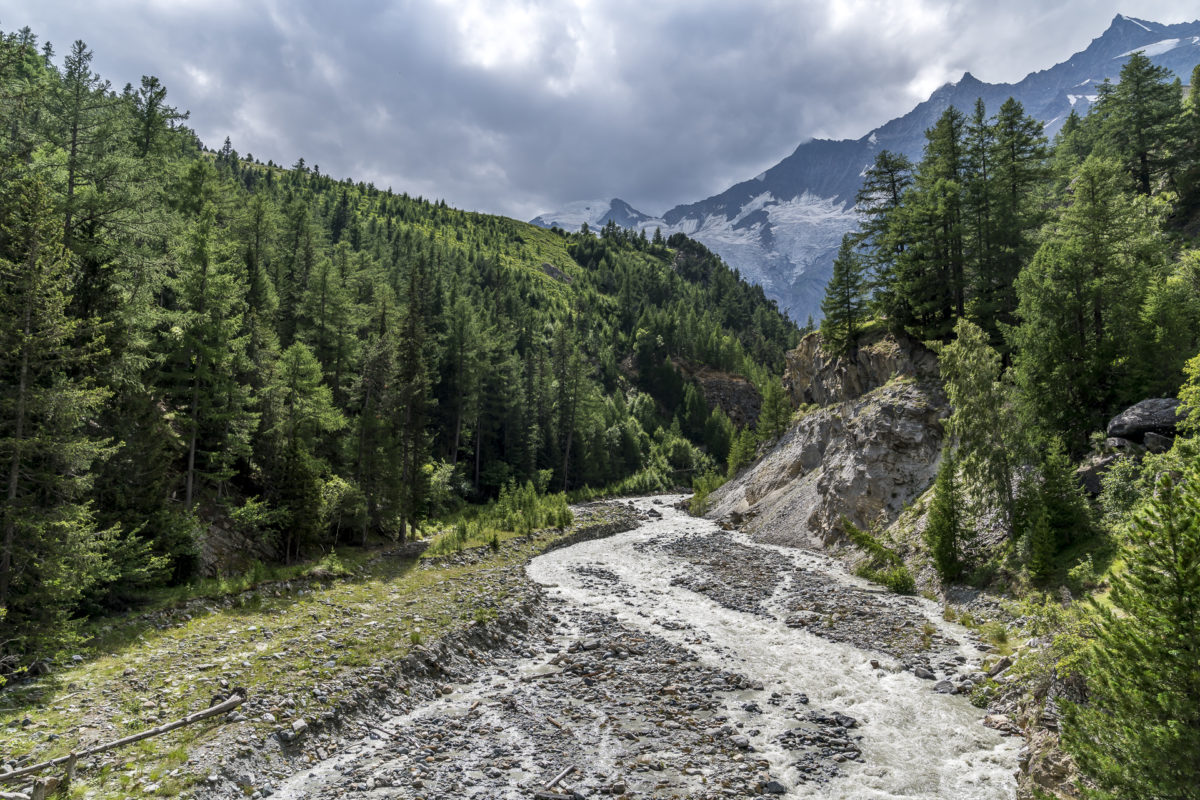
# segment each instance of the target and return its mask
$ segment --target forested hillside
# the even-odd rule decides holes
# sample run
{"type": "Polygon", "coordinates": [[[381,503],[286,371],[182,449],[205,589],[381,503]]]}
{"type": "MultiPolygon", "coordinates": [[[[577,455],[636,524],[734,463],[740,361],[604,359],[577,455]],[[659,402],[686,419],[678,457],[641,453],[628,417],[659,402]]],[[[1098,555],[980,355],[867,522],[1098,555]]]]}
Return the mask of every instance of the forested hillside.
{"type": "MultiPolygon", "coordinates": [[[[864,223],[843,243],[825,299],[824,342],[840,353],[852,353],[866,330],[881,326],[932,344],[952,409],[941,466],[927,509],[924,537],[941,578],[1000,590],[1026,600],[1021,625],[1054,643],[1018,664],[1034,715],[1023,727],[1031,738],[1047,713],[1056,732],[1061,707],[1063,743],[1082,769],[1087,797],[1196,797],[1200,743],[1200,455],[1196,414],[1200,400],[1200,254],[1196,240],[1200,197],[1200,68],[1188,90],[1140,53],[1130,57],[1117,84],[1104,83],[1087,117],[1071,114],[1052,145],[1016,101],[1007,101],[992,117],[981,102],[969,115],[950,107],[927,133],[925,155],[918,164],[884,151],[869,171],[858,200],[864,223]],[[1147,398],[1163,398],[1143,407],[1165,409],[1155,423],[1132,435],[1105,423],[1147,398]],[[1090,498],[1079,483],[1083,474],[1097,480],[1090,498]],[[1071,594],[1091,596],[1093,602],[1070,604],[1071,594]]],[[[1040,785],[1039,792],[1069,778],[1062,770],[1040,785]]]]}
{"type": "Polygon", "coordinates": [[[228,139],[218,152],[205,149],[153,76],[118,91],[91,70],[92,53],[79,41],[61,59],[24,29],[0,39],[0,449],[4,478],[0,548],[0,667],[9,672],[66,645],[78,617],[105,609],[140,588],[187,580],[199,570],[202,544],[214,521],[278,561],[317,551],[339,542],[406,538],[427,519],[528,483],[540,492],[623,486],[645,490],[690,483],[694,475],[723,466],[737,428],[687,371],[702,365],[747,378],[780,403],[775,377],[799,332],[770,302],[701,246],[680,237],[650,239],[609,227],[595,234],[550,231],[324,175],[301,159],[288,169],[235,151],[228,139]]]}

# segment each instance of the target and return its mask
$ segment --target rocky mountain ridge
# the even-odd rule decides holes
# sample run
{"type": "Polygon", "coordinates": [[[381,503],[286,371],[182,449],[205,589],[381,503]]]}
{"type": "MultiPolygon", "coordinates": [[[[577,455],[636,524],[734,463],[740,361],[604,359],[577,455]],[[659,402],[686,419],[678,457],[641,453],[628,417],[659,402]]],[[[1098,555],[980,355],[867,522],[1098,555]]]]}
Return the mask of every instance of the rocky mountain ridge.
{"type": "Polygon", "coordinates": [[[853,140],[808,140],[773,167],[710,198],[674,207],[658,217],[638,211],[620,199],[569,204],[564,210],[540,215],[531,221],[542,226],[577,230],[583,222],[599,227],[611,220],[620,226],[667,234],[681,232],[705,244],[748,279],[759,284],[796,320],[820,316],[819,306],[841,236],[858,224],[853,202],[864,171],[883,148],[919,159],[925,143],[924,133],[951,104],[968,112],[980,97],[992,113],[1010,96],[1021,102],[1027,112],[1044,122],[1047,135],[1054,135],[1072,109],[1083,115],[1096,97],[1096,87],[1106,80],[1115,80],[1130,53],[1141,49],[1156,64],[1170,68],[1186,83],[1200,58],[1200,21],[1167,25],[1117,14],[1107,30],[1082,51],[1049,68],[1031,73],[1017,83],[987,83],[966,72],[959,81],[942,86],[913,110],[853,140]]]}

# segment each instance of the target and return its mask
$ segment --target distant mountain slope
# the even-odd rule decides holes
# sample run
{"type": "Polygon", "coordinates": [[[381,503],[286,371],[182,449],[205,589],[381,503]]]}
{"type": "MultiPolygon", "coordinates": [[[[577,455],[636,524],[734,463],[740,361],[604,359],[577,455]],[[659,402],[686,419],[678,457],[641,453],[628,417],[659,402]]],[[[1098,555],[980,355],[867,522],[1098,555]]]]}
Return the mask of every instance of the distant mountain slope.
{"type": "Polygon", "coordinates": [[[761,174],[702,201],[677,206],[656,219],[619,201],[573,204],[564,212],[544,214],[532,220],[538,225],[578,229],[582,208],[588,208],[588,225],[602,225],[612,218],[620,226],[684,233],[713,249],[747,278],[758,283],[796,320],[819,316],[819,306],[841,236],[857,223],[852,203],[864,170],[883,148],[919,159],[925,144],[924,133],[951,104],[967,112],[981,96],[992,113],[1010,96],[1021,102],[1026,111],[1044,122],[1048,136],[1055,134],[1072,108],[1084,114],[1096,97],[1096,86],[1106,79],[1115,80],[1129,54],[1142,49],[1154,63],[1170,68],[1186,82],[1200,58],[1200,21],[1168,25],[1117,15],[1107,30],[1083,51],[1048,69],[1030,74],[1017,83],[989,84],[967,73],[957,82],[944,85],[906,115],[892,120],[856,140],[811,140],[798,146],[792,154],[761,174]]]}

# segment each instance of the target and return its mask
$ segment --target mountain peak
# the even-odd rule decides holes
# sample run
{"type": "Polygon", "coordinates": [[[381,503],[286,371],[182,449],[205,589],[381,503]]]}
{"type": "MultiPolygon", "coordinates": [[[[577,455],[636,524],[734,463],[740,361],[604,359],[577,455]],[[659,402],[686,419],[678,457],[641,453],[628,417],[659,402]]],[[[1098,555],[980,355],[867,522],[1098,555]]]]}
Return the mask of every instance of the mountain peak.
{"type": "Polygon", "coordinates": [[[1149,22],[1118,13],[1114,17],[1106,33],[1126,29],[1140,29],[1147,32],[1153,32],[1154,27],[1161,28],[1162,26],[1158,23],[1149,22]]]}

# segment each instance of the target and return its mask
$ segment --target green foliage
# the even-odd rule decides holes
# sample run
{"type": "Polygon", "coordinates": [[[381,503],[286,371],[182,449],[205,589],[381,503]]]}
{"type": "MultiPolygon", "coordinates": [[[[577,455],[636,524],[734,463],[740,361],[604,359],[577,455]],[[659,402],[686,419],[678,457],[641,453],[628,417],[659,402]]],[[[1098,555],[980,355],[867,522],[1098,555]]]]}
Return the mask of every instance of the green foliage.
{"type": "Polygon", "coordinates": [[[962,505],[963,499],[957,483],[957,465],[953,450],[949,447],[944,447],[928,513],[924,537],[934,561],[935,567],[944,582],[953,581],[961,572],[960,545],[963,535],[962,505]]]}
{"type": "Polygon", "coordinates": [[[689,509],[692,514],[698,516],[703,515],[707,509],[709,495],[729,480],[726,475],[712,471],[708,471],[694,479],[692,486],[693,495],[689,503],[689,509]]]}
{"type": "Polygon", "coordinates": [[[960,319],[955,326],[956,340],[939,348],[939,366],[953,411],[946,424],[947,431],[955,442],[957,459],[966,479],[980,491],[976,495],[1001,510],[1004,522],[1011,531],[1014,498],[1013,475],[1018,440],[1016,424],[1006,388],[1000,381],[1001,361],[999,354],[989,346],[985,332],[968,319],[960,319]]]}
{"type": "Polygon", "coordinates": [[[1063,436],[1071,450],[1080,449],[1089,431],[1101,425],[1113,409],[1145,396],[1133,380],[1140,316],[1153,280],[1165,273],[1165,242],[1158,234],[1161,204],[1124,195],[1118,164],[1091,156],[1074,175],[1072,204],[1063,207],[1032,261],[1016,282],[1022,324],[1012,331],[1017,379],[1031,421],[1052,434],[1063,436]]]}
{"type": "Polygon", "coordinates": [[[778,438],[787,430],[791,422],[792,410],[791,401],[779,380],[774,379],[767,382],[763,391],[763,400],[757,425],[756,431],[760,441],[768,441],[778,438]]]}
{"type": "Polygon", "coordinates": [[[859,528],[843,516],[842,526],[851,542],[868,554],[871,558],[856,569],[856,575],[884,585],[897,594],[913,594],[915,590],[915,582],[910,572],[896,553],[879,542],[877,538],[870,533],[859,528]]]}
{"type": "Polygon", "coordinates": [[[1112,577],[1111,608],[1095,605],[1091,611],[1095,645],[1082,669],[1088,686],[1088,703],[1066,707],[1063,741],[1084,772],[1097,783],[1096,797],[1194,798],[1200,782],[1200,764],[1194,756],[1200,749],[1200,684],[1196,667],[1200,654],[1200,508],[1200,471],[1193,462],[1179,475],[1160,475],[1153,497],[1136,515],[1121,549],[1125,570],[1112,577]]]}
{"type": "Polygon", "coordinates": [[[821,305],[823,316],[821,323],[822,348],[833,355],[854,354],[864,321],[867,286],[864,263],[856,251],[854,237],[848,233],[843,238],[838,254],[833,263],[833,271],[821,305]]]}
{"type": "Polygon", "coordinates": [[[1200,435],[1200,353],[1187,362],[1185,369],[1187,378],[1179,393],[1181,404],[1180,414],[1185,418],[1179,423],[1180,430],[1194,435],[1200,435]]]}
{"type": "Polygon", "coordinates": [[[757,455],[758,437],[747,427],[739,431],[733,440],[729,451],[727,477],[734,478],[740,470],[754,461],[757,455]]]}

